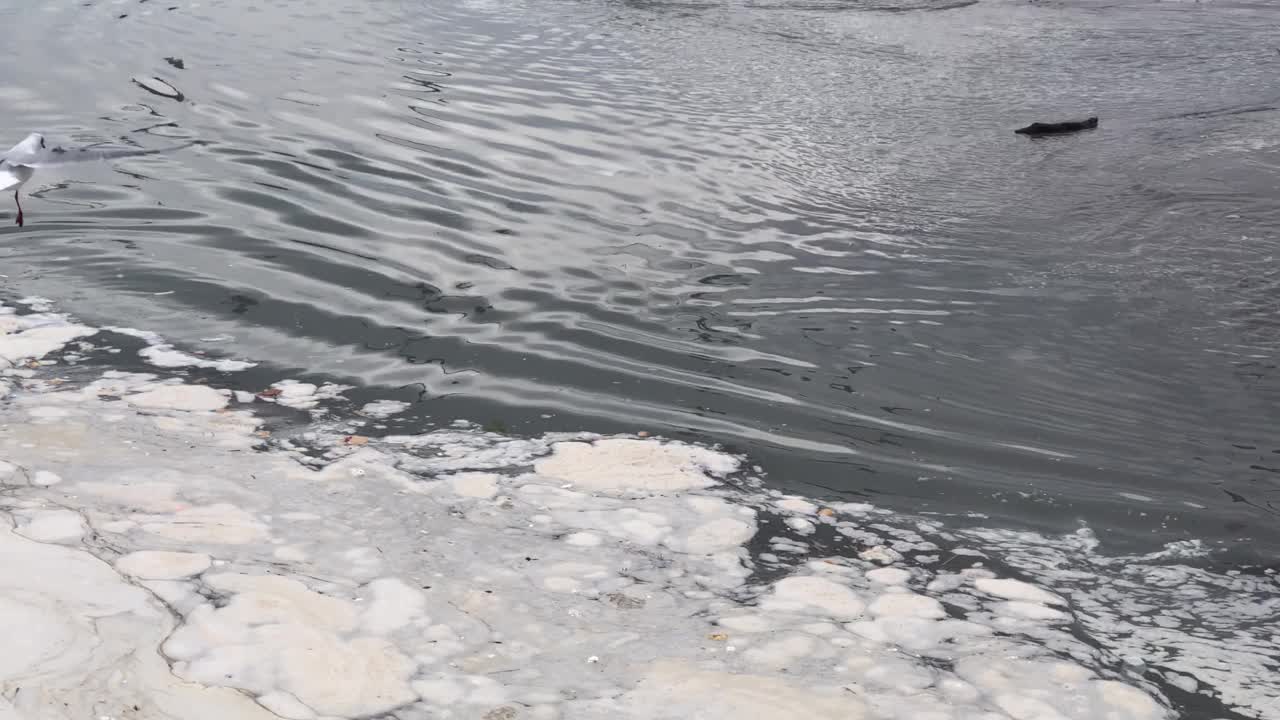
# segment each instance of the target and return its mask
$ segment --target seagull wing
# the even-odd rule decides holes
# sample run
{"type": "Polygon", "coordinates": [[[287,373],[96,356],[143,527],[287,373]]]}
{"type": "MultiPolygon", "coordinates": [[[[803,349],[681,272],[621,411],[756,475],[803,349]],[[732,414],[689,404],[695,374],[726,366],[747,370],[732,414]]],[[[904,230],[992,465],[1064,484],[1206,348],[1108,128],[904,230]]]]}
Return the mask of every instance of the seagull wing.
{"type": "Polygon", "coordinates": [[[51,148],[42,148],[37,145],[33,147],[20,144],[4,155],[3,160],[6,164],[40,168],[77,163],[112,160],[120,158],[159,154],[189,147],[197,143],[191,142],[167,148],[152,149],[117,147],[91,147],[67,149],[59,147],[51,148]]]}

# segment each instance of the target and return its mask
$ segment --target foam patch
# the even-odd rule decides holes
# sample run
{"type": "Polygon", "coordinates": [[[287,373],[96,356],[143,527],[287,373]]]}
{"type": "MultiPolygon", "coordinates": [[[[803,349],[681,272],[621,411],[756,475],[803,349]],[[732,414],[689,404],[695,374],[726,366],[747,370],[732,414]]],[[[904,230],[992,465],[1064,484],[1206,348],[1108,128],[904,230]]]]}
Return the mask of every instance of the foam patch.
{"type": "MultiPolygon", "coordinates": [[[[0,563],[0,629],[7,643],[1,670],[0,717],[366,718],[701,718],[785,718],[1155,720],[1175,717],[1174,689],[1248,717],[1265,717],[1277,689],[1276,586],[1273,576],[1226,577],[1182,564],[1183,555],[1107,559],[1085,534],[1061,539],[983,529],[948,530],[940,519],[904,518],[865,504],[826,504],[769,490],[746,472],[744,458],[680,442],[580,435],[513,438],[461,428],[352,446],[319,424],[306,435],[309,448],[287,441],[261,452],[252,413],[225,408],[231,393],[147,375],[109,372],[91,381],[51,385],[30,374],[0,408],[0,563]],[[1000,573],[979,564],[998,555],[1000,573]]],[[[305,409],[338,388],[281,381],[276,400],[305,409]]],[[[17,347],[35,326],[12,325],[17,347]]]]}
{"type": "Polygon", "coordinates": [[[225,372],[239,372],[256,366],[256,363],[229,359],[209,359],[181,351],[165,341],[163,337],[153,332],[124,327],[109,327],[105,330],[143,339],[148,345],[137,353],[149,364],[161,368],[177,368],[192,367],[213,369],[225,372]]]}

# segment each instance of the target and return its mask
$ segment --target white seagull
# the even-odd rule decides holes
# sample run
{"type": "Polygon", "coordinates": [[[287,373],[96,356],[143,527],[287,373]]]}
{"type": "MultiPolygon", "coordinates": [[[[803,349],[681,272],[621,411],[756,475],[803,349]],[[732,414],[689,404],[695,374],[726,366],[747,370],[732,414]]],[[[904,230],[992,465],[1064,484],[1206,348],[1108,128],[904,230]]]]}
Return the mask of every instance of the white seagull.
{"type": "Polygon", "coordinates": [[[196,143],[192,142],[174,147],[159,149],[149,149],[118,147],[114,148],[90,147],[69,150],[59,147],[51,148],[47,146],[44,136],[38,133],[31,133],[22,141],[0,156],[0,192],[13,188],[17,212],[16,223],[20,228],[25,224],[19,197],[20,188],[35,174],[36,169],[79,162],[94,161],[154,154],[185,148],[196,143]]]}

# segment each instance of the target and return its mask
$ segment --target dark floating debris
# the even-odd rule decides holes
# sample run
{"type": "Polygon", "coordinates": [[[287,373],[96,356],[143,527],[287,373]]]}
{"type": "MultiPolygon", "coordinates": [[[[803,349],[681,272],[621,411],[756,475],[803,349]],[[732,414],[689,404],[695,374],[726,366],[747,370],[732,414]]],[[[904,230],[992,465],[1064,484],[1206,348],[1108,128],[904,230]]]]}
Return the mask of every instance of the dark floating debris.
{"type": "Polygon", "coordinates": [[[1022,128],[1015,130],[1015,134],[1038,135],[1063,134],[1096,128],[1098,124],[1098,117],[1091,117],[1080,121],[1069,121],[1054,123],[1043,123],[1037,122],[1022,128]]]}
{"type": "Polygon", "coordinates": [[[171,57],[164,58],[167,63],[175,68],[180,69],[185,69],[185,64],[182,58],[171,57]]]}
{"type": "Polygon", "coordinates": [[[133,77],[132,82],[147,91],[155,95],[168,98],[182,102],[185,98],[184,94],[168,83],[158,78],[152,77],[133,77]]]}

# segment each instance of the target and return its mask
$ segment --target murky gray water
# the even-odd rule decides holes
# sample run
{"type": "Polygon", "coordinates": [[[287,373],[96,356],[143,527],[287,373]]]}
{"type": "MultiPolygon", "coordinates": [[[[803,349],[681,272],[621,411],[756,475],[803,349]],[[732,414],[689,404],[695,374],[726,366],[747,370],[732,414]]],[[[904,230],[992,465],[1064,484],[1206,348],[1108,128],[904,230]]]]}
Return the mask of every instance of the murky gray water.
{"type": "Polygon", "coordinates": [[[1085,521],[1111,542],[1142,546],[1187,537],[1231,544],[1242,561],[1280,548],[1280,448],[1278,424],[1280,108],[1274,3],[885,1],[868,2],[282,2],[0,2],[5,135],[15,142],[30,129],[81,142],[121,139],[153,147],[181,137],[207,143],[176,155],[45,174],[28,186],[27,227],[0,230],[4,292],[44,294],[93,324],[128,322],[205,351],[269,361],[280,369],[358,384],[367,395],[417,400],[409,422],[422,426],[464,418],[517,433],[548,429],[647,430],[748,451],[779,484],[916,511],[980,512],[1008,525],[1063,530],[1085,521]],[[1028,121],[1100,115],[1097,131],[1037,141],[1011,132],[1028,121]],[[170,83],[183,99],[160,97],[131,80],[154,77],[170,83]]]}

